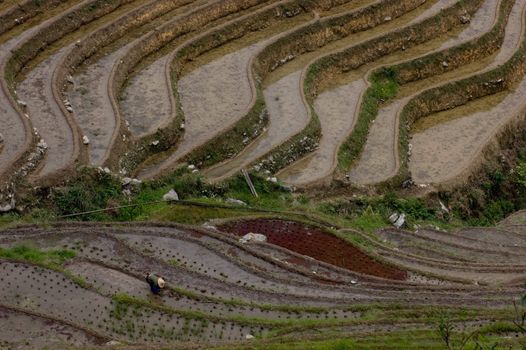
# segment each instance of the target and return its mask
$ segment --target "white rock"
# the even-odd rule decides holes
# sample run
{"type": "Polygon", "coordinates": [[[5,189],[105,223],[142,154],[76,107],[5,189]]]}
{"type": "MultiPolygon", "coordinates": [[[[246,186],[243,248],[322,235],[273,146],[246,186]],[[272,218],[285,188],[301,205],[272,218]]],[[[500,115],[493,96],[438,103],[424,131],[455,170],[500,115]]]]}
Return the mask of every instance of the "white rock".
{"type": "Polygon", "coordinates": [[[164,201],[178,201],[179,199],[177,192],[173,189],[172,189],[164,195],[163,198],[164,201]]]}
{"type": "Polygon", "coordinates": [[[5,205],[0,205],[0,213],[5,213],[11,211],[13,209],[15,209],[10,205],[12,204],[7,204],[5,205]]]}
{"type": "Polygon", "coordinates": [[[104,344],[107,346],[117,346],[122,344],[121,342],[114,340],[110,340],[112,341],[108,341],[108,342],[104,344]]]}
{"type": "Polygon", "coordinates": [[[154,140],[156,141],[151,142],[152,147],[153,146],[157,146],[159,144],[159,140],[154,140]]]}
{"type": "Polygon", "coordinates": [[[111,172],[111,170],[107,167],[106,166],[103,170],[105,173],[110,174],[111,172]]]}
{"type": "Polygon", "coordinates": [[[232,198],[228,198],[227,197],[226,202],[238,205],[244,206],[248,205],[246,203],[240,200],[232,198]]]}
{"type": "Polygon", "coordinates": [[[449,65],[448,62],[444,61],[443,60],[442,65],[445,69],[446,68],[450,66],[449,65]]]}
{"type": "Polygon", "coordinates": [[[66,79],[70,84],[74,84],[74,80],[72,76],[73,75],[68,75],[66,78],[66,79]]]}
{"type": "Polygon", "coordinates": [[[269,181],[273,183],[277,183],[277,181],[278,181],[276,177],[273,177],[269,178],[269,181]]]}
{"type": "Polygon", "coordinates": [[[254,242],[265,242],[267,241],[267,237],[265,235],[257,233],[253,233],[252,232],[248,233],[241,238],[239,240],[240,243],[245,244],[243,243],[254,242]]]}
{"type": "Polygon", "coordinates": [[[208,230],[212,230],[215,231],[218,229],[213,225],[212,225],[209,223],[206,223],[202,224],[202,227],[208,230]]]}
{"type": "Polygon", "coordinates": [[[18,100],[17,103],[21,106],[25,108],[26,106],[27,108],[27,104],[26,102],[22,100],[18,100]]]}
{"type": "Polygon", "coordinates": [[[392,17],[391,16],[387,16],[384,18],[384,21],[388,22],[386,21],[391,21],[392,19],[392,17]]]}
{"type": "Polygon", "coordinates": [[[245,337],[246,340],[251,340],[256,338],[252,335],[250,333],[249,335],[248,333],[245,337]]]}
{"type": "Polygon", "coordinates": [[[185,129],[185,124],[183,123],[180,124],[180,129],[185,129]]]}
{"type": "Polygon", "coordinates": [[[84,145],[88,145],[90,142],[89,138],[85,135],[83,137],[83,143],[84,145]]]}
{"type": "Polygon", "coordinates": [[[399,214],[398,213],[393,213],[390,217],[389,215],[389,220],[393,225],[396,222],[399,216],[399,214]]]}
{"type": "Polygon", "coordinates": [[[37,147],[38,148],[43,149],[47,149],[48,147],[47,143],[42,139],[38,142],[37,147]]]}
{"type": "Polygon", "coordinates": [[[405,223],[405,214],[402,213],[398,218],[393,225],[397,228],[401,228],[405,223]]]}
{"type": "Polygon", "coordinates": [[[72,107],[70,106],[66,106],[66,109],[69,113],[73,113],[74,111],[72,107]]]}
{"type": "Polygon", "coordinates": [[[192,170],[196,169],[195,165],[191,164],[189,166],[188,164],[188,169],[191,170],[192,170]]]}
{"type": "Polygon", "coordinates": [[[131,183],[132,179],[128,177],[124,177],[121,182],[122,185],[125,186],[129,185],[131,183]]]}

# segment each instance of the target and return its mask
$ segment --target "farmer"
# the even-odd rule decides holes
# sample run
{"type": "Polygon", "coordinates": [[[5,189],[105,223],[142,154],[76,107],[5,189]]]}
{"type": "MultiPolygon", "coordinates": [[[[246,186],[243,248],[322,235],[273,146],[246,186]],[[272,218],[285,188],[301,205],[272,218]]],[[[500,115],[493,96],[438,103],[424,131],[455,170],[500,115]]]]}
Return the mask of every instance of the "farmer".
{"type": "Polygon", "coordinates": [[[153,273],[148,273],[146,276],[146,280],[147,282],[150,286],[152,293],[157,294],[159,294],[161,290],[165,287],[165,282],[163,278],[153,273]]]}

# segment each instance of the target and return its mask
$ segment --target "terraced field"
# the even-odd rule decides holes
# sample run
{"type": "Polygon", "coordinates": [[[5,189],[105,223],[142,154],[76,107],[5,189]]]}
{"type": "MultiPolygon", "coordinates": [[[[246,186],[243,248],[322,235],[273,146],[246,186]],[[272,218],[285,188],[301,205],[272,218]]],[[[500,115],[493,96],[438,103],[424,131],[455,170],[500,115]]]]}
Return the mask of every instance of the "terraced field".
{"type": "Polygon", "coordinates": [[[22,178],[37,184],[54,184],[68,178],[81,164],[107,167],[113,172],[150,179],[165,175],[186,164],[192,164],[212,182],[222,181],[246,168],[256,172],[273,173],[286,184],[302,187],[343,181],[345,187],[371,186],[411,179],[417,184],[454,185],[477,170],[502,132],[513,127],[522,116],[522,65],[524,4],[520,1],[475,0],[465,1],[297,1],[138,1],[48,1],[39,3],[3,4],[1,36],[2,54],[2,121],[1,178],[5,186],[22,178]]]}
{"type": "Polygon", "coordinates": [[[250,340],[251,336],[284,339],[310,333],[313,326],[319,332],[340,332],[349,337],[374,330],[380,333],[401,331],[410,324],[412,329],[433,329],[434,307],[450,308],[472,316],[466,321],[456,320],[459,328],[475,329],[497,319],[507,319],[510,305],[523,291],[526,268],[520,253],[526,243],[523,225],[520,233],[507,231],[507,225],[499,229],[511,237],[508,245],[496,244],[501,238],[497,229],[480,229],[483,234],[467,230],[449,234],[427,230],[413,234],[403,231],[382,230],[376,239],[368,238],[377,249],[374,255],[365,254],[348,242],[331,234],[324,228],[281,219],[249,218],[214,223],[206,229],[177,225],[131,224],[115,225],[83,224],[58,224],[48,228],[29,226],[1,231],[0,244],[3,253],[20,254],[1,261],[0,307],[3,325],[0,341],[11,346],[51,344],[100,345],[110,342],[150,344],[228,344],[232,346],[250,340]],[[152,297],[143,276],[152,269],[169,280],[167,289],[159,296],[152,297]],[[64,258],[59,266],[56,262],[22,260],[25,248],[64,258]],[[241,244],[236,237],[255,230],[268,235],[268,243],[241,244]],[[483,253],[491,255],[491,260],[480,260],[483,253]],[[413,313],[421,314],[416,322],[413,313]],[[418,250],[421,244],[428,250],[418,250]]]}
{"type": "MultiPolygon", "coordinates": [[[[444,345],[434,332],[445,311],[460,332],[478,330],[490,339],[504,334],[508,346],[524,346],[525,336],[513,327],[497,334],[488,325],[511,318],[512,306],[526,291],[526,228],[521,211],[492,228],[465,228],[449,232],[406,224],[405,229],[362,226],[361,231],[304,213],[305,222],[293,221],[284,208],[265,203],[264,217],[244,215],[226,221],[220,210],[241,210],[247,203],[225,198],[238,207],[220,207],[205,220],[185,217],[181,222],[206,223],[206,227],[152,222],[132,223],[128,220],[151,220],[147,215],[118,216],[121,223],[64,222],[69,206],[82,209],[82,219],[131,207],[152,206],[150,213],[155,220],[161,192],[189,174],[196,177],[192,196],[203,206],[224,195],[236,180],[255,178],[261,195],[276,187],[296,204],[313,199],[343,197],[347,201],[394,192],[410,198],[430,196],[441,206],[440,219],[454,213],[443,204],[444,192],[459,193],[495,164],[524,164],[511,169],[493,171],[491,179],[468,191],[466,202],[486,205],[484,214],[506,216],[510,201],[496,199],[499,185],[520,198],[526,188],[526,154],[509,140],[524,140],[526,79],[526,0],[0,0],[0,226],[7,215],[30,216],[35,223],[56,193],[85,193],[91,190],[70,185],[90,171],[117,183],[117,187],[89,198],[104,203],[99,209],[82,196],[52,203],[61,210],[48,226],[28,225],[0,230],[0,348],[79,346],[169,344],[182,348],[221,346],[231,349],[261,337],[272,347],[280,342],[313,341],[353,336],[358,345],[371,332],[377,337],[407,337],[406,330],[427,336],[419,345],[437,349],[444,345]],[[159,297],[150,295],[143,275],[152,270],[166,277],[169,286],[159,297]],[[266,235],[267,243],[240,243],[240,237],[252,231],[266,235]],[[516,180],[517,188],[502,185],[505,175],[516,180]]],[[[334,217],[346,210],[332,212],[323,205],[313,211],[334,217]]],[[[365,213],[374,219],[378,214],[372,207],[365,213]]]]}

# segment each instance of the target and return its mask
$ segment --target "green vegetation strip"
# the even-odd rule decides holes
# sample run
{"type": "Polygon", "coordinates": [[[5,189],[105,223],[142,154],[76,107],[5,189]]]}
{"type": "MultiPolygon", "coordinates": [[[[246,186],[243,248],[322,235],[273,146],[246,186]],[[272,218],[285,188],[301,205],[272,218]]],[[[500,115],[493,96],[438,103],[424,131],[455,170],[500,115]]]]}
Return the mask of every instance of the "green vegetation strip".
{"type": "MultiPolygon", "coordinates": [[[[413,349],[440,350],[448,349],[438,331],[426,329],[407,330],[387,332],[371,332],[350,337],[344,337],[338,333],[322,335],[318,337],[327,339],[314,340],[310,339],[278,340],[259,340],[248,345],[244,345],[213,348],[217,350],[306,350],[377,350],[381,349],[392,350],[396,349],[405,350],[413,349]]],[[[508,337],[508,333],[495,333],[484,330],[479,330],[477,339],[484,347],[483,349],[505,350],[514,349],[523,349],[526,343],[526,339],[524,336],[515,339],[508,337]],[[498,346],[492,348],[496,342],[498,346]]],[[[453,349],[460,349],[465,335],[461,332],[456,332],[453,336],[452,343],[453,349]]],[[[475,341],[472,340],[465,344],[464,349],[477,349],[475,341]]]]}
{"type": "Polygon", "coordinates": [[[423,307],[413,310],[405,308],[396,310],[389,310],[388,306],[384,305],[377,309],[371,306],[359,306],[366,311],[361,318],[345,320],[339,319],[303,319],[271,320],[263,318],[252,318],[241,316],[216,316],[197,311],[178,310],[162,304],[139,298],[123,293],[117,293],[112,298],[115,303],[114,316],[119,319],[128,305],[137,308],[143,307],[171,314],[176,314],[184,318],[215,321],[229,321],[244,325],[262,325],[274,329],[271,336],[280,336],[291,332],[317,328],[364,324],[391,323],[389,322],[405,323],[416,322],[424,324],[436,321],[446,312],[449,317],[463,320],[484,317],[498,318],[505,319],[510,314],[511,310],[462,310],[432,307],[423,307]]]}

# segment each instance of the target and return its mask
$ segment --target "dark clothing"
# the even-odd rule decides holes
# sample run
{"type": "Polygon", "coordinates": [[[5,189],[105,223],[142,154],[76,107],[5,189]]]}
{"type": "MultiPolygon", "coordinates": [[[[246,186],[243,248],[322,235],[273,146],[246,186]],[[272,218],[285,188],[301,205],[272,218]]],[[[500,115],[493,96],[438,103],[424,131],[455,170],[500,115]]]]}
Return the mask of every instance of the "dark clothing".
{"type": "Polygon", "coordinates": [[[153,294],[159,294],[161,290],[161,289],[158,283],[159,276],[154,275],[156,274],[151,273],[146,276],[146,280],[149,285],[153,294]]]}

